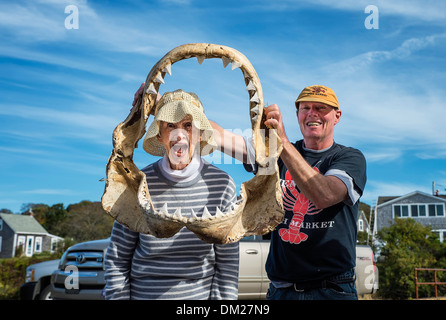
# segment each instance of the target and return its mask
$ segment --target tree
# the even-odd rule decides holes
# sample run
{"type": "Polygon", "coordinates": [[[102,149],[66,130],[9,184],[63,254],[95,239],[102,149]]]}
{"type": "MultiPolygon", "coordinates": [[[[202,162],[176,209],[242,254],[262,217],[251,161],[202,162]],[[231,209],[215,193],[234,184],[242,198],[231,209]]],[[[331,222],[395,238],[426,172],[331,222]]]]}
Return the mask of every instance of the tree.
{"type": "Polygon", "coordinates": [[[61,224],[63,223],[67,216],[67,211],[62,203],[52,205],[49,209],[46,216],[46,220],[44,224],[42,224],[43,226],[49,233],[59,235],[57,234],[61,234],[61,224]]]}
{"type": "Polygon", "coordinates": [[[24,215],[28,215],[32,213],[35,219],[43,226],[44,226],[46,221],[48,212],[50,207],[46,204],[41,203],[37,204],[33,203],[28,203],[21,206],[21,214],[24,215]]]}
{"type": "Polygon", "coordinates": [[[67,207],[67,218],[62,225],[63,231],[63,236],[73,238],[78,241],[83,241],[106,238],[110,236],[114,220],[111,216],[108,215],[102,207],[100,202],[83,201],[76,204],[72,204],[67,207]]]}
{"type": "Polygon", "coordinates": [[[38,222],[50,233],[64,238],[68,241],[76,243],[79,242],[106,238],[110,236],[114,220],[104,210],[100,202],[81,201],[80,203],[70,204],[66,209],[62,203],[50,206],[43,204],[38,204],[28,203],[23,205],[21,209],[23,215],[32,213],[38,222]]]}
{"type": "MultiPolygon", "coordinates": [[[[379,284],[380,288],[378,292],[383,298],[398,299],[406,299],[415,297],[415,289],[414,268],[441,268],[444,263],[445,245],[439,242],[437,235],[431,231],[430,227],[425,226],[408,217],[407,219],[396,219],[394,224],[388,228],[384,228],[378,232],[378,247],[381,256],[385,258],[383,262],[378,262],[377,265],[379,269],[379,284]]],[[[420,287],[421,291],[427,292],[430,287],[420,287]]]]}

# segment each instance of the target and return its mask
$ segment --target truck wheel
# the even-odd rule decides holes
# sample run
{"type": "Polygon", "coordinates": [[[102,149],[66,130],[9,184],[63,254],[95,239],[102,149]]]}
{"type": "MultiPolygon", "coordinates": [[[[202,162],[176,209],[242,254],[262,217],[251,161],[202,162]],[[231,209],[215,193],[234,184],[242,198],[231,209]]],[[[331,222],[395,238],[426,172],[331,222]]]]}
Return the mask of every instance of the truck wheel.
{"type": "Polygon", "coordinates": [[[51,285],[47,285],[41,292],[39,296],[39,300],[52,300],[51,293],[51,285]]]}

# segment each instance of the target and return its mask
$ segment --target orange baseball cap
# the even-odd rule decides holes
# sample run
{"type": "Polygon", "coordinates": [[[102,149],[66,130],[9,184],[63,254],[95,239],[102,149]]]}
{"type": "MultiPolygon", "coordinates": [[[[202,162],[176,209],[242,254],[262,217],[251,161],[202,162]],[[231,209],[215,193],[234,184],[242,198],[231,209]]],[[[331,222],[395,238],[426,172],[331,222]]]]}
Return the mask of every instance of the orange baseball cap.
{"type": "Polygon", "coordinates": [[[301,92],[295,102],[296,108],[298,108],[299,102],[306,101],[311,101],[324,103],[333,107],[339,109],[339,104],[336,96],[334,92],[331,88],[325,86],[319,85],[313,85],[305,88],[301,92]]]}

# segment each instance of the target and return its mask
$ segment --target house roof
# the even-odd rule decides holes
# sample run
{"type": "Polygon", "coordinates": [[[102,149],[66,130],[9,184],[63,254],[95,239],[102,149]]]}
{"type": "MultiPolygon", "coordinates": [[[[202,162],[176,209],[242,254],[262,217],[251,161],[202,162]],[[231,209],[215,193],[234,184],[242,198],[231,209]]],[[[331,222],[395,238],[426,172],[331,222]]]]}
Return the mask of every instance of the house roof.
{"type": "Polygon", "coordinates": [[[436,196],[422,192],[418,191],[414,191],[414,192],[405,195],[399,196],[379,196],[377,202],[377,206],[383,205],[384,203],[388,204],[416,195],[414,194],[419,194],[425,196],[430,197],[436,200],[440,200],[440,202],[446,202],[446,195],[442,195],[436,196]]]}
{"type": "Polygon", "coordinates": [[[33,216],[16,214],[12,214],[0,213],[0,218],[16,233],[29,233],[48,234],[47,230],[44,229],[41,225],[33,216]]]}

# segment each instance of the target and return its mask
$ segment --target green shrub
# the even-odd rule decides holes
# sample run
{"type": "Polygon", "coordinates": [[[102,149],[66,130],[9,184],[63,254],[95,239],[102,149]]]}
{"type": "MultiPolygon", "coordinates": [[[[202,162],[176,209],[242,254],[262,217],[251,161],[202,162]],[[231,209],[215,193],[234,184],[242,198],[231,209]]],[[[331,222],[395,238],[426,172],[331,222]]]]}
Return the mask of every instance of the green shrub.
{"type": "Polygon", "coordinates": [[[41,262],[60,258],[60,253],[50,254],[48,251],[43,253],[37,254],[30,257],[19,257],[0,259],[0,300],[16,300],[20,298],[20,288],[25,282],[26,272],[26,268],[30,265],[41,262]]]}
{"type": "MultiPolygon", "coordinates": [[[[407,219],[396,219],[393,225],[378,232],[378,238],[381,244],[379,247],[380,253],[385,259],[377,264],[379,271],[379,288],[378,293],[382,298],[389,299],[411,299],[415,298],[415,268],[445,268],[445,264],[446,244],[440,242],[437,235],[431,231],[430,227],[425,226],[408,217],[407,219]]],[[[419,297],[432,297],[433,286],[419,286],[419,297]]],[[[432,281],[430,275],[424,274],[419,276],[419,281],[432,281]]],[[[439,288],[439,295],[443,294],[445,288],[439,288]]],[[[444,275],[440,274],[441,279],[444,279],[444,275]]]]}

